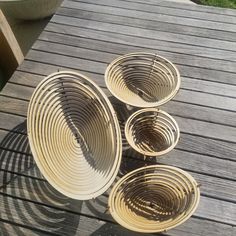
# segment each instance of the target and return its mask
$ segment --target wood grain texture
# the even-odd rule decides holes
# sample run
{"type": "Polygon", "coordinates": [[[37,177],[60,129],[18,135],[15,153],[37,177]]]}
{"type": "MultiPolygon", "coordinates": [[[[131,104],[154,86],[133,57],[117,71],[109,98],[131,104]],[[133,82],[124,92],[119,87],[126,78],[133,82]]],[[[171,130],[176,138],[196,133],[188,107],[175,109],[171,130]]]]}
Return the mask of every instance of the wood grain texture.
{"type": "MultiPolygon", "coordinates": [[[[119,12],[116,8],[105,5],[93,5],[85,3],[80,3],[76,4],[72,2],[68,2],[65,6],[65,8],[61,8],[57,13],[59,15],[72,16],[87,19],[91,18],[98,21],[112,22],[118,24],[130,26],[135,26],[139,28],[145,28],[153,30],[162,31],[166,31],[179,34],[188,35],[198,36],[229,41],[235,41],[235,33],[234,25],[228,24],[226,28],[223,28],[222,25],[226,23],[217,22],[205,21],[196,19],[180,17],[180,16],[161,14],[156,16],[156,11],[151,12],[141,11],[136,11],[131,9],[127,9],[123,8],[127,4],[119,5],[119,12]],[[193,27],[200,23],[202,27],[193,27]],[[225,31],[225,34],[222,34],[222,31],[225,31]]],[[[103,4],[100,0],[98,4],[103,4]]],[[[157,10],[161,9],[157,6],[157,10]]]]}
{"type": "MultiPolygon", "coordinates": [[[[15,198],[34,202],[39,205],[43,205],[47,207],[52,208],[56,210],[70,212],[77,214],[81,213],[88,216],[93,217],[106,221],[110,221],[114,222],[110,214],[104,213],[107,207],[108,195],[102,195],[95,199],[97,200],[79,201],[71,199],[64,196],[51,187],[47,182],[43,182],[39,180],[27,178],[23,176],[20,176],[12,181],[4,188],[4,195],[0,194],[0,198],[7,194],[10,199],[15,198]],[[21,187],[19,190],[19,185],[21,187]]],[[[220,200],[215,199],[202,196],[201,197],[199,208],[194,215],[194,217],[207,219],[231,225],[235,225],[235,219],[231,216],[234,216],[235,212],[234,204],[220,200]],[[208,205],[212,207],[206,213],[205,208],[208,205]]]]}
{"type": "MultiPolygon", "coordinates": [[[[176,4],[171,4],[173,3],[162,0],[158,1],[158,3],[154,0],[146,0],[148,1],[144,3],[147,3],[151,5],[164,6],[165,6],[169,8],[178,9],[184,9],[192,11],[201,13],[201,14],[205,12],[208,14],[211,13],[219,14],[223,16],[231,16],[235,17],[235,10],[226,8],[221,8],[209,6],[201,5],[193,5],[189,6],[189,4],[185,5],[187,4],[179,3],[177,7],[176,4]]],[[[131,2],[136,2],[143,3],[143,1],[141,0],[128,0],[131,2]]],[[[77,1],[79,0],[75,0],[73,1],[77,1]]]]}
{"type": "Polygon", "coordinates": [[[210,47],[214,44],[214,48],[220,49],[231,50],[235,48],[236,42],[225,41],[223,45],[221,40],[214,39],[204,38],[188,35],[181,35],[173,33],[167,32],[160,32],[147,29],[138,28],[130,26],[120,25],[115,30],[112,23],[100,22],[95,21],[91,22],[90,20],[75,18],[68,17],[66,16],[56,15],[52,18],[52,22],[55,22],[59,24],[63,24],[81,27],[88,29],[93,29],[98,30],[104,32],[110,32],[114,34],[117,38],[120,34],[123,35],[133,36],[148,39],[154,39],[164,41],[173,41],[170,39],[175,39],[175,42],[190,45],[195,44],[198,46],[206,47],[210,47]]]}
{"type": "MultiPolygon", "coordinates": [[[[197,7],[191,6],[191,7],[184,5],[185,9],[181,7],[181,3],[177,7],[170,4],[168,6],[165,1],[161,1],[150,0],[146,1],[145,1],[145,5],[154,6],[159,6],[155,8],[155,12],[159,14],[170,15],[181,17],[197,19],[212,21],[217,22],[217,21],[227,23],[234,23],[235,21],[235,12],[233,11],[232,17],[231,15],[227,15],[222,12],[225,10],[229,10],[230,12],[230,9],[209,8],[213,10],[218,10],[218,13],[217,11],[213,12],[210,12],[208,7],[207,6],[198,5],[197,7]],[[204,13],[204,9],[205,11],[207,7],[208,11],[204,13]],[[198,10],[193,10],[196,9],[198,10]],[[191,14],[190,16],[188,15],[191,14]]],[[[92,0],[87,1],[83,1],[79,0],[80,1],[66,2],[65,3],[66,6],[75,4],[74,2],[80,3],[81,9],[86,2],[86,6],[88,2],[91,6],[95,5],[94,4],[98,5],[102,5],[104,8],[107,4],[109,7],[109,3],[115,1],[108,1],[104,0],[99,2],[92,0]]],[[[127,4],[126,6],[124,3],[124,0],[118,1],[115,2],[119,2],[121,6],[123,5],[127,8],[129,8],[129,3],[132,7],[132,4],[139,3],[144,3],[142,0],[136,1],[135,0],[129,1],[125,1],[127,4]]]]}
{"type": "MultiPolygon", "coordinates": [[[[87,32],[82,28],[78,28],[74,26],[70,26],[60,25],[53,23],[49,23],[46,28],[44,32],[38,38],[50,42],[58,42],[63,44],[81,47],[87,47],[91,49],[106,50],[104,51],[109,52],[122,53],[124,49],[129,50],[136,51],[138,47],[147,50],[170,51],[174,53],[184,53],[199,56],[232,61],[235,61],[235,53],[227,50],[227,54],[222,53],[222,49],[218,49],[206,48],[202,47],[193,45],[179,44],[174,42],[158,41],[158,43],[153,40],[149,40],[149,44],[145,44],[139,45],[136,41],[129,40],[133,36],[128,36],[122,35],[122,38],[126,38],[127,42],[122,42],[120,37],[115,39],[118,43],[112,43],[112,41],[109,37],[109,33],[105,32],[96,39],[90,36],[95,31],[91,30],[87,30],[87,32]],[[80,31],[84,32],[84,37],[80,37],[80,31]],[[70,35],[67,35],[67,31],[70,33],[70,35]],[[90,41],[90,47],[87,46],[90,41]],[[106,45],[106,48],[103,46],[106,45]]],[[[142,42],[142,39],[137,39],[138,42],[142,42]]]]}

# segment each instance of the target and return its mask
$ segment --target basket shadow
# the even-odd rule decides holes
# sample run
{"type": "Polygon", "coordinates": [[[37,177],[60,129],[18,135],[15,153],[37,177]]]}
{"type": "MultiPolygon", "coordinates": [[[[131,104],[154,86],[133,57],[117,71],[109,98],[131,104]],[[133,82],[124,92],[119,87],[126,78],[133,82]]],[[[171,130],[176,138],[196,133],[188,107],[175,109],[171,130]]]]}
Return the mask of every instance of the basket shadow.
{"type": "MultiPolygon", "coordinates": [[[[17,235],[25,235],[24,226],[27,228],[32,226],[32,227],[36,232],[66,235],[75,235],[80,221],[80,215],[72,213],[72,209],[76,213],[81,211],[83,202],[70,199],[61,194],[50,185],[41,174],[36,165],[30,150],[27,134],[26,121],[17,126],[6,135],[0,144],[0,170],[1,174],[0,191],[0,196],[2,204],[0,215],[1,218],[13,224],[11,228],[11,233],[13,232],[17,235]],[[22,225],[22,227],[14,227],[14,225],[22,225]]],[[[8,228],[2,228],[2,232],[8,232],[8,228]]]]}

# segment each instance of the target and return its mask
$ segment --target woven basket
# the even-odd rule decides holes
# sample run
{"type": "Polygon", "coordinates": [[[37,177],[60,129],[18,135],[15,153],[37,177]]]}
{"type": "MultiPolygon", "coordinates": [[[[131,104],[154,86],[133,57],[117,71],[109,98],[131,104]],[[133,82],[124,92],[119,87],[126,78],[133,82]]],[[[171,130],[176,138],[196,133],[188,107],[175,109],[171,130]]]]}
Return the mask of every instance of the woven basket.
{"type": "Polygon", "coordinates": [[[156,108],[145,108],[137,111],[130,116],[126,123],[125,128],[125,132],[126,138],[131,147],[132,147],[138,152],[146,156],[159,156],[167,153],[173,149],[177,144],[179,139],[180,133],[179,128],[177,123],[168,113],[163,111],[156,108]]]}
{"type": "Polygon", "coordinates": [[[132,106],[141,107],[156,107],[164,104],[174,97],[178,91],[180,86],[180,76],[178,70],[171,62],[164,58],[150,53],[141,53],[133,53],[122,56],[113,61],[107,68],[105,74],[105,79],[107,87],[114,96],[123,102],[132,106]]]}
{"type": "Polygon", "coordinates": [[[53,15],[58,7],[59,7],[63,0],[0,0],[0,7],[4,12],[7,16],[18,19],[25,20],[33,20],[40,19],[53,15]]]}
{"type": "Polygon", "coordinates": [[[33,155],[38,166],[41,171],[50,184],[63,194],[72,198],[83,200],[94,198],[105,192],[115,179],[120,165],[122,151],[121,134],[117,118],[112,106],[108,99],[99,87],[90,80],[81,74],[66,71],[52,74],[43,80],[37,87],[32,95],[28,109],[28,115],[27,124],[29,140],[33,155]]]}
{"type": "Polygon", "coordinates": [[[193,214],[197,207],[200,199],[200,191],[196,182],[191,175],[178,168],[163,165],[155,165],[147,167],[143,167],[131,172],[120,179],[113,188],[110,194],[108,203],[110,212],[114,219],[121,225],[128,229],[139,232],[147,233],[162,232],[175,227],[186,221],[193,214]]]}

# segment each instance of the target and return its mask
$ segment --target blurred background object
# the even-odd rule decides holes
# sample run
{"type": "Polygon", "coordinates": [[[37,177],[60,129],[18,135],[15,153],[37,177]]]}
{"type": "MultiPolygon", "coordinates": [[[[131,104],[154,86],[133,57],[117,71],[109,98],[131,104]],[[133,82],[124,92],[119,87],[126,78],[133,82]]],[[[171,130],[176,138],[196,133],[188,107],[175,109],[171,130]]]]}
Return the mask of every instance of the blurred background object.
{"type": "Polygon", "coordinates": [[[0,91],[13,73],[19,64],[23,61],[24,57],[45,27],[56,10],[61,4],[63,0],[0,0],[0,22],[1,26],[0,45],[0,51],[1,55],[0,62],[0,91]]]}

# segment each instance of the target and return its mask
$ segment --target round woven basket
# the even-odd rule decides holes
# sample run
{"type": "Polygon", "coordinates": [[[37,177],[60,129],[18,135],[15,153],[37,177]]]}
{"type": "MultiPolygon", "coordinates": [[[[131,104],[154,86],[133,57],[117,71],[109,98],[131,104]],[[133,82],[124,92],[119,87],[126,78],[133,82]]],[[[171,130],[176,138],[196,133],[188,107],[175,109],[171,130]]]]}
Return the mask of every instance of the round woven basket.
{"type": "Polygon", "coordinates": [[[32,95],[28,109],[28,115],[27,124],[29,140],[31,149],[36,162],[42,173],[52,186],[65,195],[69,197],[82,200],[94,198],[105,192],[114,180],[118,172],[121,160],[122,148],[121,135],[118,121],[114,110],[108,99],[99,87],[86,77],[77,73],[64,71],[52,74],[43,80],[37,87],[32,95]]]}
{"type": "Polygon", "coordinates": [[[133,148],[138,152],[146,156],[159,156],[167,153],[173,149],[177,145],[180,135],[179,127],[177,123],[168,113],[163,111],[156,108],[145,108],[137,111],[130,116],[127,121],[125,125],[125,135],[128,142],[132,148],[133,148]]]}
{"type": "Polygon", "coordinates": [[[124,176],[115,184],[110,194],[108,203],[110,212],[114,219],[121,225],[128,229],[139,232],[147,233],[162,232],[168,230],[177,226],[184,222],[193,214],[197,207],[200,199],[200,191],[196,182],[193,177],[181,169],[169,166],[161,165],[152,165],[154,166],[143,167],[135,170],[124,176]]]}
{"type": "Polygon", "coordinates": [[[156,55],[155,54],[139,52],[140,53],[134,53],[123,55],[112,62],[107,68],[105,74],[105,81],[108,88],[114,96],[123,102],[132,106],[141,107],[156,107],[164,104],[174,97],[178,91],[180,86],[180,76],[178,70],[171,62],[164,58],[156,55]]]}

